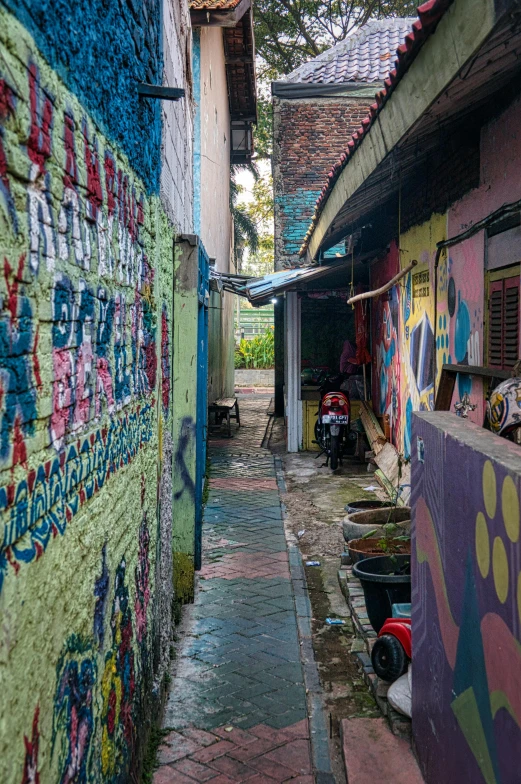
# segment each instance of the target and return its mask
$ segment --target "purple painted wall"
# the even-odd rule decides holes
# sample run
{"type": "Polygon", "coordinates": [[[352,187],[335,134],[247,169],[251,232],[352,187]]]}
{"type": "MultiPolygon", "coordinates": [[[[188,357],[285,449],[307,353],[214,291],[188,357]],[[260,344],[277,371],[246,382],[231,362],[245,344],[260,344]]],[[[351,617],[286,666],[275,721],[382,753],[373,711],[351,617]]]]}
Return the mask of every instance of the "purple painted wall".
{"type": "Polygon", "coordinates": [[[427,784],[462,781],[474,784],[518,784],[520,778],[521,720],[521,563],[520,528],[521,449],[479,427],[452,414],[431,412],[413,415],[412,471],[413,543],[413,733],[418,756],[427,784]],[[424,463],[419,460],[418,439],[423,439],[424,463]]]}

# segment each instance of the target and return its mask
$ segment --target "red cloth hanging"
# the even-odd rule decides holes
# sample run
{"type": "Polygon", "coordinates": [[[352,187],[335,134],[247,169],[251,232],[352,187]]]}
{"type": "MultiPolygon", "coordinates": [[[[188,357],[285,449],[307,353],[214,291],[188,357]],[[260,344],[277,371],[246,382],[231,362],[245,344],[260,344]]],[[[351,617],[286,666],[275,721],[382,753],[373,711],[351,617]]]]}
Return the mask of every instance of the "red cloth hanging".
{"type": "Polygon", "coordinates": [[[368,348],[368,300],[360,300],[355,303],[355,312],[356,352],[356,363],[360,365],[371,363],[371,357],[368,348]]]}

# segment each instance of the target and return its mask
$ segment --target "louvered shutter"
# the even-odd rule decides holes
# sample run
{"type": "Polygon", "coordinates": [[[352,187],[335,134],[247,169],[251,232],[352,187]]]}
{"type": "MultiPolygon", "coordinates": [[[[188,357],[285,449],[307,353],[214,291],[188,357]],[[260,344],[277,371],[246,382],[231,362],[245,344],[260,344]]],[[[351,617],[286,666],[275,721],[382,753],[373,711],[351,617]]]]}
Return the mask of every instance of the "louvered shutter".
{"type": "Polygon", "coordinates": [[[493,282],[490,285],[489,314],[489,365],[494,368],[510,370],[515,364],[519,356],[519,277],[516,276],[493,282]]]}

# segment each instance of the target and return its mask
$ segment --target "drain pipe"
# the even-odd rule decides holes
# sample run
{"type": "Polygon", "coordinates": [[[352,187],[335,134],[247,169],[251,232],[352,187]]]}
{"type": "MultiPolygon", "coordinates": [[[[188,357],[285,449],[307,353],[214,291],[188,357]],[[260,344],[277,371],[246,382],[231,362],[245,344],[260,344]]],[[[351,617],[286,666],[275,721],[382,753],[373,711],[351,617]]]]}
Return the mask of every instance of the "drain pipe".
{"type": "Polygon", "coordinates": [[[521,199],[515,202],[505,204],[463,232],[451,238],[441,241],[436,244],[437,249],[435,258],[434,269],[434,340],[433,363],[433,378],[434,398],[436,398],[437,388],[436,382],[437,372],[437,356],[436,345],[438,326],[437,312],[438,296],[438,269],[442,251],[446,249],[454,246],[468,239],[502,219],[521,211],[521,199]]]}

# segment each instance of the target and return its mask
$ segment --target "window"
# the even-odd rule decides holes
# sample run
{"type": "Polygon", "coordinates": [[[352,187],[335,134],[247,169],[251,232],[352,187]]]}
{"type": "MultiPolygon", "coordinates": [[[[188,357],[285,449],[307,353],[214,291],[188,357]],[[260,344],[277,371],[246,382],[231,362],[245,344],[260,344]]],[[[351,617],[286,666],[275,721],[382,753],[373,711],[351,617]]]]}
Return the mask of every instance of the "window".
{"type": "Polygon", "coordinates": [[[510,270],[498,270],[490,274],[489,293],[489,318],[488,341],[488,364],[493,368],[508,370],[513,367],[519,358],[519,339],[520,283],[519,268],[510,270]]]}

